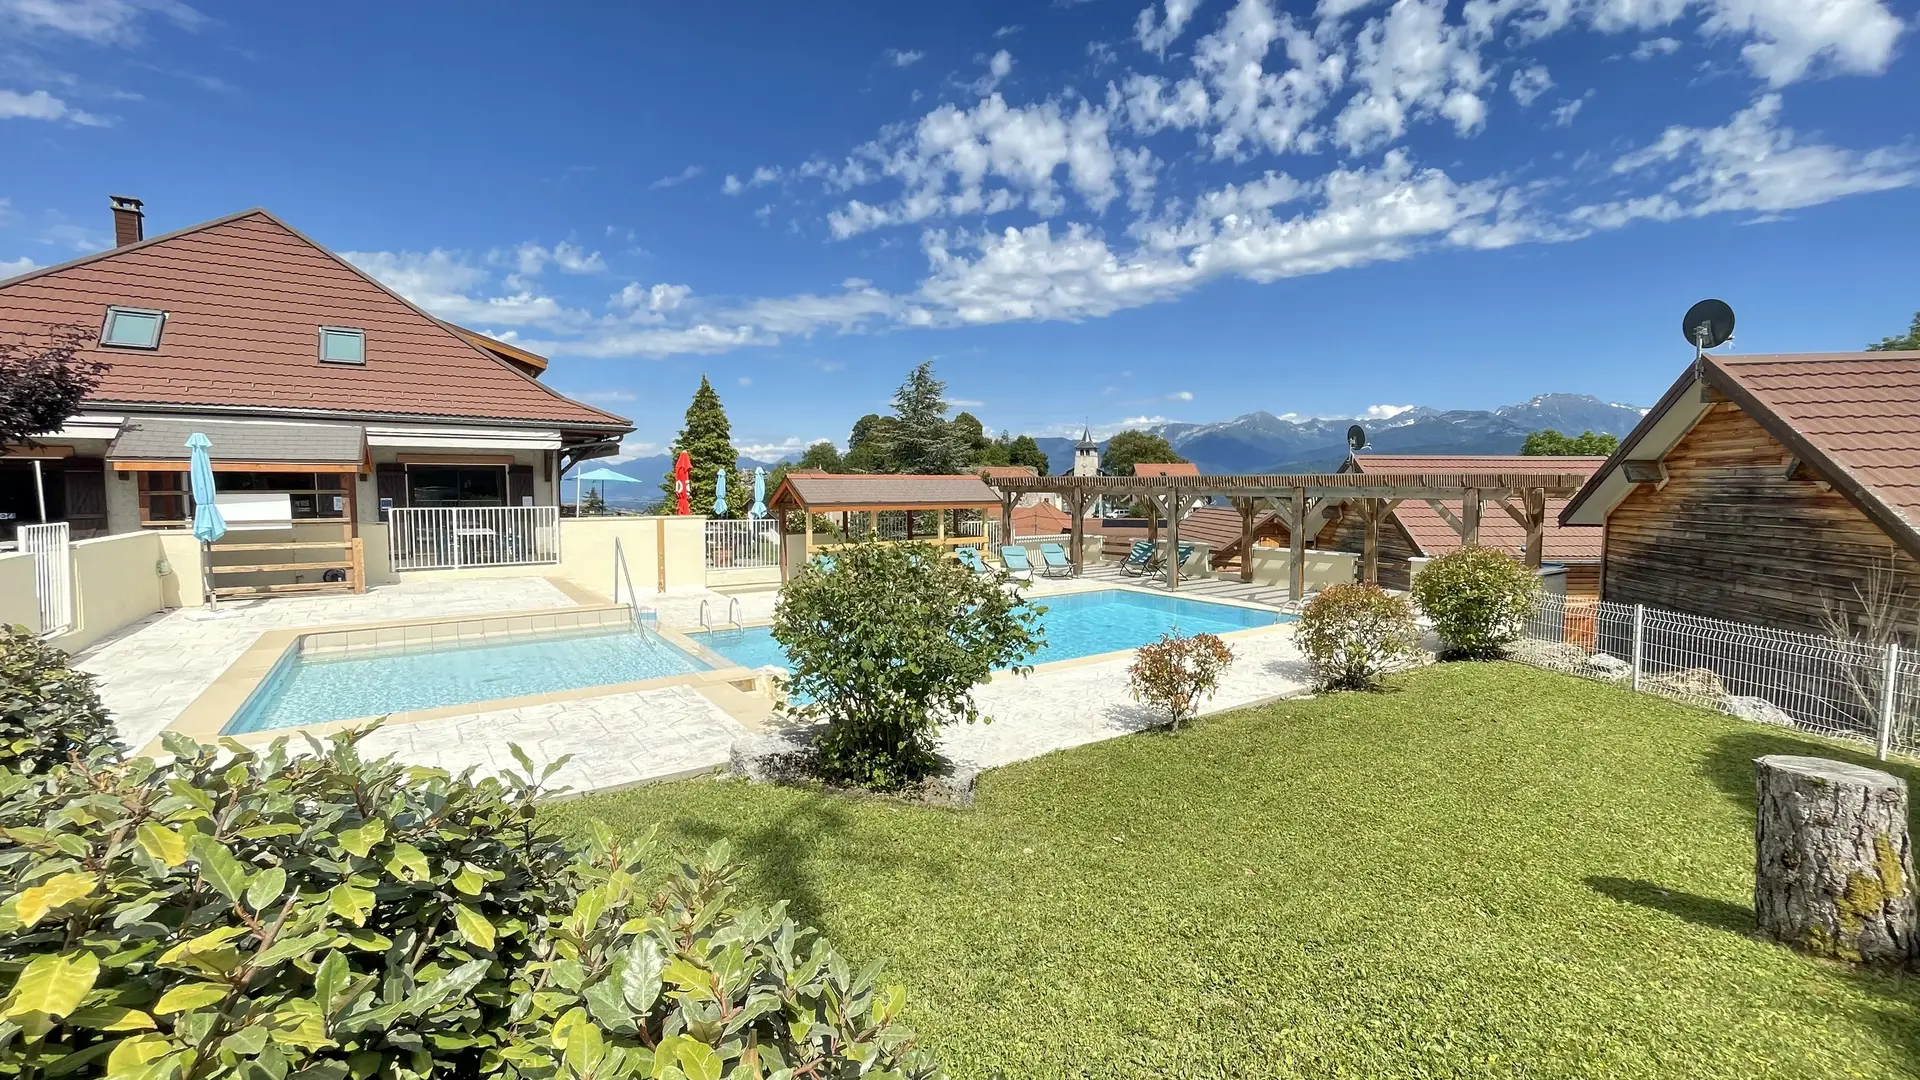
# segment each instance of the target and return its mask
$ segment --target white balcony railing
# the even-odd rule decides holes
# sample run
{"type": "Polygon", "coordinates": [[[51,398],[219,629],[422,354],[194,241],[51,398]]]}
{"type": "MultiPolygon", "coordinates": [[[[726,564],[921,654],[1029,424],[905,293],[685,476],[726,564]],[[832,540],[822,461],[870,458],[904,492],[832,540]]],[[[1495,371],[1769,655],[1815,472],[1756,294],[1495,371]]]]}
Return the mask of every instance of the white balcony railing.
{"type": "Polygon", "coordinates": [[[559,563],[561,554],[558,506],[538,507],[473,507],[397,508],[390,511],[389,534],[391,565],[397,571],[559,563]]]}
{"type": "Polygon", "coordinates": [[[736,520],[710,519],[705,524],[705,556],[707,570],[772,568],[779,564],[779,527],[775,518],[764,518],[756,520],[736,520]]]}

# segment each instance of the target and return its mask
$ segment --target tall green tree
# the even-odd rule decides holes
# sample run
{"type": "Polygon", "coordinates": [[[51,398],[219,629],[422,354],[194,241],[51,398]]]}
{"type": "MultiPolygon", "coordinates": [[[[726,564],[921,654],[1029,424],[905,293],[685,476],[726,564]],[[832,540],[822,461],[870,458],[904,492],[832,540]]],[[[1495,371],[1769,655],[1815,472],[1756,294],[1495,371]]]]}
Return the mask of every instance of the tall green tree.
{"type": "Polygon", "coordinates": [[[987,434],[981,421],[971,413],[963,411],[955,415],[949,426],[952,437],[959,445],[962,458],[961,467],[966,468],[993,463],[984,459],[989,456],[995,441],[987,434]]]}
{"type": "Polygon", "coordinates": [[[1608,456],[1618,447],[1618,436],[1586,430],[1580,436],[1568,436],[1554,429],[1544,429],[1528,434],[1520,453],[1527,456],[1608,456]]]}
{"type": "Polygon", "coordinates": [[[1036,440],[1030,435],[1022,435],[1013,439],[1008,449],[1008,464],[1032,466],[1038,475],[1044,476],[1049,474],[1050,463],[1046,454],[1038,445],[1036,440]]]}
{"type": "Polygon", "coordinates": [[[1137,463],[1183,463],[1187,460],[1177,453],[1164,437],[1137,429],[1130,429],[1112,436],[1102,457],[1100,467],[1102,474],[1114,476],[1132,476],[1137,463]]]}
{"type": "Polygon", "coordinates": [[[842,458],[843,471],[854,473],[870,473],[897,472],[892,454],[893,437],[898,422],[894,417],[868,414],[856,421],[849,436],[847,453],[842,458]]]}
{"type": "Polygon", "coordinates": [[[810,445],[798,460],[793,465],[794,470],[815,470],[836,473],[844,471],[842,458],[838,450],[831,441],[821,440],[810,445]]]}
{"type": "Polygon", "coordinates": [[[893,401],[896,424],[890,436],[893,471],[920,474],[951,474],[964,470],[967,452],[946,417],[945,383],[935,377],[931,360],[916,366],[895,393],[893,401]]]}
{"type": "MultiPolygon", "coordinates": [[[[727,517],[738,517],[751,503],[751,478],[737,469],[738,454],[731,441],[730,423],[719,398],[704,374],[684,416],[684,425],[668,449],[674,460],[684,450],[691,458],[690,510],[694,515],[711,515],[714,507],[717,473],[723,468],[728,470],[727,517]]],[[[671,465],[662,485],[669,513],[675,506],[671,465]]]]}
{"type": "Polygon", "coordinates": [[[1866,351],[1897,351],[1920,350],[1920,312],[1916,312],[1905,336],[1883,338],[1880,342],[1866,346],[1866,351]]]}

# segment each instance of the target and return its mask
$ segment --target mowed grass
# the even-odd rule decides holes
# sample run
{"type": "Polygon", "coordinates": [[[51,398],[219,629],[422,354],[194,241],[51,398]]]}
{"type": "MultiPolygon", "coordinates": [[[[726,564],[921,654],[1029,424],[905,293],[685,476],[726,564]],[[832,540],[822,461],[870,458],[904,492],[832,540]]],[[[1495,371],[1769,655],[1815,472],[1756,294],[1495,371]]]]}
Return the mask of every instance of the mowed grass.
{"type": "Polygon", "coordinates": [[[1295,701],[1211,718],[1177,734],[1132,735],[986,773],[972,811],[941,811],[728,781],[689,781],[556,805],[551,816],[568,827],[594,816],[635,834],[657,823],[669,842],[691,846],[730,840],[754,900],[783,898],[855,960],[884,959],[910,992],[910,1023],[958,1077],[1885,1077],[1920,1075],[1920,978],[1855,973],[1750,938],[1754,756],[1791,751],[1870,761],[1870,756],[1624,691],[1508,664],[1448,664],[1401,677],[1390,692],[1295,701]]]}

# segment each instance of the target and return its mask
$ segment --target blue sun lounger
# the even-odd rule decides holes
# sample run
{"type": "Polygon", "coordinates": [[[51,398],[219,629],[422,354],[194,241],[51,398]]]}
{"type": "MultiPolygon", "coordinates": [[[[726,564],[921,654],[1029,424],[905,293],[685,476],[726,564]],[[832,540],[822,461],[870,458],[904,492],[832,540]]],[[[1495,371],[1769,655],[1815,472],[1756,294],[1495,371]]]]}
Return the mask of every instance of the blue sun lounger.
{"type": "Polygon", "coordinates": [[[1122,572],[1132,576],[1143,576],[1153,560],[1155,548],[1151,542],[1144,540],[1137,540],[1132,544],[1130,552],[1121,565],[1122,572]]]}
{"type": "Polygon", "coordinates": [[[1007,545],[1000,548],[1001,559],[1009,575],[1019,581],[1030,582],[1034,579],[1034,570],[1023,547],[1012,545],[1007,545]]]}
{"type": "Polygon", "coordinates": [[[1043,561],[1043,573],[1048,577],[1072,577],[1073,567],[1063,548],[1058,543],[1044,543],[1039,546],[1043,561]]]}
{"type": "Polygon", "coordinates": [[[991,569],[982,559],[977,549],[970,546],[964,546],[955,548],[955,556],[960,563],[976,574],[983,575],[991,573],[991,569]]]}

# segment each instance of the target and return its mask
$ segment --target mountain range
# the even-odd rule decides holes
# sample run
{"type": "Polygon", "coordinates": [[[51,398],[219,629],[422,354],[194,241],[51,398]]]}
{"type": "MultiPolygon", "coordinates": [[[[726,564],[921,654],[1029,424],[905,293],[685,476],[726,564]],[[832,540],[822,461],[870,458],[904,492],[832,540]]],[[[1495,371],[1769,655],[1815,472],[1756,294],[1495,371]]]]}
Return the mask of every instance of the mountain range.
{"type": "MultiPolygon", "coordinates": [[[[1529,433],[1549,427],[1574,436],[1587,430],[1624,437],[1647,411],[1639,406],[1606,402],[1588,395],[1544,394],[1522,403],[1486,410],[1438,410],[1423,406],[1410,407],[1383,418],[1295,417],[1260,411],[1213,423],[1167,423],[1144,428],[1167,439],[1179,454],[1198,465],[1202,473],[1235,474],[1327,472],[1338,468],[1347,455],[1346,430],[1357,422],[1365,432],[1369,451],[1408,454],[1517,454],[1529,433]]],[[[607,486],[608,503],[620,506],[645,506],[660,498],[660,480],[673,468],[670,455],[658,455],[626,461],[612,468],[642,483],[607,486]]],[[[1048,457],[1051,473],[1071,470],[1076,439],[1047,437],[1036,440],[1048,457]]],[[[757,466],[771,470],[781,461],[760,461],[742,457],[738,467],[749,472],[757,466]]]]}

